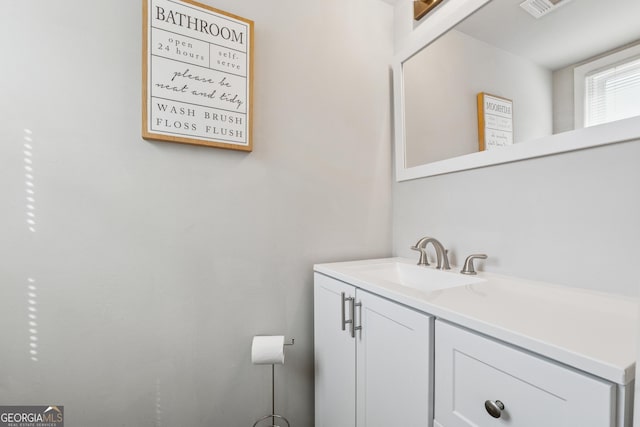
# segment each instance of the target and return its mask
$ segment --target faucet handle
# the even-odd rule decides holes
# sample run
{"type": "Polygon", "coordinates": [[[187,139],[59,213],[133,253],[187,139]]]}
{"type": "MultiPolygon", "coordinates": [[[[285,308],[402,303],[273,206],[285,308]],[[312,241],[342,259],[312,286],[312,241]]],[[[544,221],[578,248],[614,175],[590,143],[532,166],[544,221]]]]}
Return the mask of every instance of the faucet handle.
{"type": "Polygon", "coordinates": [[[417,246],[411,246],[410,249],[421,252],[420,253],[420,257],[418,262],[417,265],[421,265],[428,266],[431,264],[429,264],[427,254],[425,249],[421,247],[417,246]]]}
{"type": "Polygon", "coordinates": [[[439,268],[443,270],[450,270],[450,266],[449,262],[448,255],[449,250],[443,248],[442,260],[442,264],[437,268],[439,268]]]}
{"type": "Polygon", "coordinates": [[[465,261],[464,266],[460,273],[468,275],[476,275],[477,273],[474,268],[474,265],[473,260],[476,259],[487,259],[487,255],[485,254],[472,254],[467,257],[465,261]]]}

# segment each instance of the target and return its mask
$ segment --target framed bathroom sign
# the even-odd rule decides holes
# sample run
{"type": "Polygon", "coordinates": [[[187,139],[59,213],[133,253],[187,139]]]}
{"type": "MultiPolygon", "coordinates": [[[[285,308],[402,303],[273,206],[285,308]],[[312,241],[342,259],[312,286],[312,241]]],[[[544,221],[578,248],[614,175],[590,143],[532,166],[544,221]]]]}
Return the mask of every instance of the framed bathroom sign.
{"type": "Polygon", "coordinates": [[[513,101],[508,99],[482,92],[477,94],[478,124],[479,151],[489,150],[514,144],[513,143],[513,101]]]}
{"type": "Polygon", "coordinates": [[[148,139],[207,146],[246,151],[252,151],[253,39],[253,21],[189,0],[143,0],[143,80],[142,137],[148,139]]]}

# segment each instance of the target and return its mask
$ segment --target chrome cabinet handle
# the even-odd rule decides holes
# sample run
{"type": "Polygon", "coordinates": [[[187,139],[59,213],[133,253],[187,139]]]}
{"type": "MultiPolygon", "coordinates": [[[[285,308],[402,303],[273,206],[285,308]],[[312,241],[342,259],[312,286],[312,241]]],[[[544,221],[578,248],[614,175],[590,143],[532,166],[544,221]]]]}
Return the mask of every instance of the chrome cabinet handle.
{"type": "Polygon", "coordinates": [[[344,332],[346,329],[346,325],[349,324],[353,324],[353,309],[351,305],[354,299],[353,297],[346,297],[346,296],[345,292],[341,292],[341,327],[344,332]],[[347,320],[345,316],[345,305],[346,301],[350,303],[350,311],[351,319],[347,320]]]}
{"type": "Polygon", "coordinates": [[[359,326],[355,326],[355,314],[352,318],[354,321],[352,325],[352,332],[351,334],[354,339],[355,337],[355,331],[358,330],[362,330],[362,302],[356,303],[355,304],[355,300],[351,303],[355,306],[353,307],[358,307],[360,312],[360,324],[359,326]]]}
{"type": "Polygon", "coordinates": [[[502,410],[506,409],[505,408],[504,404],[499,400],[492,401],[490,400],[486,400],[484,404],[485,408],[489,415],[490,415],[494,418],[500,418],[502,414],[502,410]]]}
{"type": "Polygon", "coordinates": [[[350,326],[350,334],[353,339],[355,337],[355,333],[354,329],[355,325],[355,298],[349,298],[349,306],[350,326]]]}

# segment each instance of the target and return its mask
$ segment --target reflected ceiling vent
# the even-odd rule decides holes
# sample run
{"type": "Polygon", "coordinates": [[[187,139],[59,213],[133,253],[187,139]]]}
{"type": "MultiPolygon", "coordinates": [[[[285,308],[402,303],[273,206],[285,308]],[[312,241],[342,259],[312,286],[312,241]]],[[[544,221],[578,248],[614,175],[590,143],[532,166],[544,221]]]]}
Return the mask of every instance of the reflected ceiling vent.
{"type": "Polygon", "coordinates": [[[572,0],[527,0],[519,4],[522,8],[537,19],[545,15],[570,2],[572,0]]]}

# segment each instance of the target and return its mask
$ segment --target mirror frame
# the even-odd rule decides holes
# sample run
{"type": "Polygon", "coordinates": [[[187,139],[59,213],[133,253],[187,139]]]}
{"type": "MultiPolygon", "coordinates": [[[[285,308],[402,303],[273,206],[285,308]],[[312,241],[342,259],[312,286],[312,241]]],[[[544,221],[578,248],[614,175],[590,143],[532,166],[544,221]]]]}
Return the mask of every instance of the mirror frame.
{"type": "Polygon", "coordinates": [[[582,128],[512,145],[498,150],[482,151],[412,167],[406,167],[406,150],[403,63],[419,52],[491,0],[448,0],[427,16],[421,24],[408,36],[402,49],[395,56],[392,63],[394,99],[394,133],[396,178],[398,182],[528,159],[573,151],[604,145],[640,139],[640,116],[617,121],[587,128],[582,128]]]}

